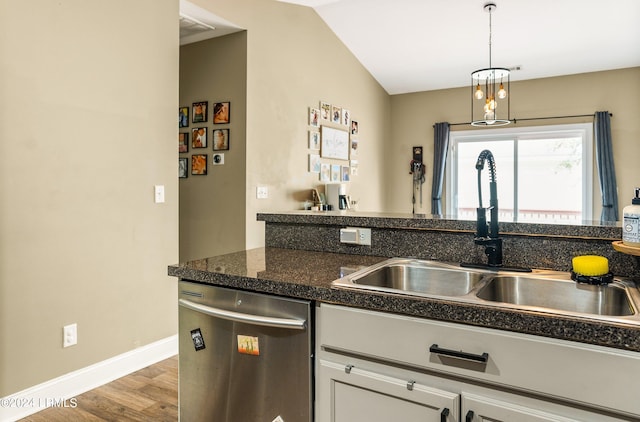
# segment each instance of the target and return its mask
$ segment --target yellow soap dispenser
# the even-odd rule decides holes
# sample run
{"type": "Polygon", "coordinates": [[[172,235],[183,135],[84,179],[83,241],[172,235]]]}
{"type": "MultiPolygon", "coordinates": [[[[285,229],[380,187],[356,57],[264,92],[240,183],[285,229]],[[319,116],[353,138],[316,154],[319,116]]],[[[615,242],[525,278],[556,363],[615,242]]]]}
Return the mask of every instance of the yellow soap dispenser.
{"type": "Polygon", "coordinates": [[[624,245],[634,247],[640,247],[640,188],[636,187],[635,190],[635,196],[632,200],[632,204],[625,207],[623,211],[622,241],[624,245]]]}

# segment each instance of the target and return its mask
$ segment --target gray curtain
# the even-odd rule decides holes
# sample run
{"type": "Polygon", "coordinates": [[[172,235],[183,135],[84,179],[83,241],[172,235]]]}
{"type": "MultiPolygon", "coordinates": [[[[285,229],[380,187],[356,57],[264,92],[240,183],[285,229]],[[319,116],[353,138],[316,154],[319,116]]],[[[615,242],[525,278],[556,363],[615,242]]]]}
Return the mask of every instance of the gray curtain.
{"type": "Polygon", "coordinates": [[[433,169],[432,192],[432,205],[431,214],[442,216],[442,199],[441,201],[445,167],[449,143],[450,125],[446,122],[441,122],[434,125],[434,150],[433,169]]]}
{"type": "Polygon", "coordinates": [[[610,115],[608,111],[595,112],[594,128],[596,151],[596,158],[598,170],[600,186],[602,195],[602,210],[600,222],[617,221],[619,217],[617,187],[613,154],[610,119],[610,115]]]}

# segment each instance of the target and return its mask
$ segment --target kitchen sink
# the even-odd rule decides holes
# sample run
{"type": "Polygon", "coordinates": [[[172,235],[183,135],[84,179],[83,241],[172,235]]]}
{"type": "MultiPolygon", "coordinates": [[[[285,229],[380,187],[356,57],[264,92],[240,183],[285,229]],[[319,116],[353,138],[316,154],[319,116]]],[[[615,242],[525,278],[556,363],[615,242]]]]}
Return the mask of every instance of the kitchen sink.
{"type": "Polygon", "coordinates": [[[401,290],[401,291],[444,296],[461,296],[470,292],[482,279],[483,274],[452,268],[434,268],[427,265],[399,263],[382,267],[360,276],[354,277],[351,281],[357,285],[365,285],[382,289],[401,290]]]}
{"type": "Polygon", "coordinates": [[[341,287],[363,289],[413,295],[442,296],[463,296],[472,291],[482,280],[485,275],[483,271],[469,270],[453,265],[437,262],[396,258],[368,268],[333,282],[335,287],[341,287]]]}
{"type": "Polygon", "coordinates": [[[436,261],[402,258],[392,258],[385,261],[360,270],[333,281],[332,287],[339,289],[351,289],[469,303],[484,306],[582,317],[640,325],[640,315],[637,310],[640,303],[640,290],[634,281],[618,278],[609,284],[600,286],[578,283],[572,280],[569,273],[549,270],[534,270],[526,275],[518,272],[490,269],[472,268],[436,261]]]}
{"type": "Polygon", "coordinates": [[[529,306],[578,313],[599,315],[622,316],[634,315],[634,310],[625,287],[616,283],[600,286],[577,283],[570,279],[541,278],[521,276],[494,276],[477,293],[478,298],[493,302],[500,302],[517,305],[529,306]]]}

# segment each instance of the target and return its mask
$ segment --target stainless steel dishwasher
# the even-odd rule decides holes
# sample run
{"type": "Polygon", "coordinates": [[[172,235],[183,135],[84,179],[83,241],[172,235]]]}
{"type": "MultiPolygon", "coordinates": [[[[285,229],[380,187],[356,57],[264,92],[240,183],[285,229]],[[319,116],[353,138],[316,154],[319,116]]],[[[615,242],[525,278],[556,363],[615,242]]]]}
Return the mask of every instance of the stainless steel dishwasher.
{"type": "Polygon", "coordinates": [[[219,422],[312,422],[312,376],[313,360],[311,312],[310,302],[231,289],[184,281],[179,281],[179,409],[181,422],[211,421],[219,422]]]}

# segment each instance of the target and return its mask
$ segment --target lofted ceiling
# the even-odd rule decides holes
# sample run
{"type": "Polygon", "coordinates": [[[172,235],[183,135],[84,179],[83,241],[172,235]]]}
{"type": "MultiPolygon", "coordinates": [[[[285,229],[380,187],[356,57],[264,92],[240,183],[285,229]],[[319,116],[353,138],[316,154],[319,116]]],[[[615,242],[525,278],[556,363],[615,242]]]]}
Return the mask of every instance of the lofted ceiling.
{"type": "MultiPolygon", "coordinates": [[[[467,86],[472,71],[489,66],[489,13],[484,11],[484,0],[277,0],[313,8],[328,26],[389,94],[397,94],[467,86]]],[[[497,8],[492,15],[492,66],[518,68],[511,73],[513,81],[640,66],[640,0],[495,0],[497,8]]],[[[218,25],[229,33],[240,29],[220,19],[218,25]]],[[[181,43],[192,42],[192,38],[181,37],[181,43]]],[[[185,4],[190,4],[185,0],[181,0],[181,15],[185,4]]],[[[217,35],[225,35],[221,30],[217,35]]]]}

